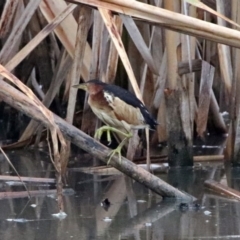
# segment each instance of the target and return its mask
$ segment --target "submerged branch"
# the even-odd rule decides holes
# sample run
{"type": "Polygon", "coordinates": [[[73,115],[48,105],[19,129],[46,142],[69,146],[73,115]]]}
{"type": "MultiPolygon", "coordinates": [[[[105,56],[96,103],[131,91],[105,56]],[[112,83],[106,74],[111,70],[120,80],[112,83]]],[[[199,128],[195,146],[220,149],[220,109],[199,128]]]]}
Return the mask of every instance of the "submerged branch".
{"type": "Polygon", "coordinates": [[[213,180],[206,180],[204,184],[206,187],[221,195],[223,194],[227,196],[232,197],[236,199],[240,200],[240,192],[236,190],[222,184],[213,180]]]}

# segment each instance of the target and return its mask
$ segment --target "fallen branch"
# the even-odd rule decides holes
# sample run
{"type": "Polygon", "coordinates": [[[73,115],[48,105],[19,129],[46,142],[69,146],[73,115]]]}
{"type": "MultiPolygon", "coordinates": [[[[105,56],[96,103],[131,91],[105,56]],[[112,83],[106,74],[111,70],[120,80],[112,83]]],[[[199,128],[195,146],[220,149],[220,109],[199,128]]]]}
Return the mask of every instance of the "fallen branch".
{"type": "Polygon", "coordinates": [[[240,192],[236,190],[224,185],[213,180],[206,180],[204,184],[206,187],[221,195],[223,194],[234,198],[240,200],[240,192]]]}
{"type": "MultiPolygon", "coordinates": [[[[122,158],[120,163],[118,159],[118,156],[114,156],[111,161],[111,165],[132,178],[148,187],[148,188],[164,197],[171,197],[180,198],[189,201],[196,200],[193,196],[186,194],[166,183],[159,178],[151,174],[142,168],[136,165],[125,158],[122,158]]],[[[69,124],[58,116],[54,115],[54,120],[61,130],[64,136],[76,145],[107,163],[108,159],[108,154],[110,153],[110,149],[101,144],[97,141],[92,138],[75,127],[69,124]]],[[[1,99],[13,107],[24,113],[30,117],[40,122],[46,126],[48,126],[47,119],[44,118],[39,110],[32,102],[27,96],[20,92],[9,84],[0,79],[0,95],[1,99]]]]}

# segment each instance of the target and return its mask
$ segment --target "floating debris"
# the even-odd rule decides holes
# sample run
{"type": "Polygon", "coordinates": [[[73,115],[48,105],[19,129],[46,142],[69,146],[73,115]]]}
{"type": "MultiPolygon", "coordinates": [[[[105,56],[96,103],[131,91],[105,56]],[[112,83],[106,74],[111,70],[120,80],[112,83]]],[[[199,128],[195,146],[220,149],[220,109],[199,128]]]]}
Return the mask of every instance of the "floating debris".
{"type": "Polygon", "coordinates": [[[204,212],[205,215],[210,215],[211,213],[211,212],[207,210],[205,211],[204,212]]]}
{"type": "Polygon", "coordinates": [[[109,200],[108,199],[107,197],[106,199],[105,199],[101,202],[101,206],[105,209],[104,210],[108,211],[109,208],[111,204],[109,200]]]}
{"type": "Polygon", "coordinates": [[[182,203],[179,205],[179,209],[183,212],[187,212],[185,211],[189,210],[189,205],[186,203],[182,203]]]}
{"type": "Polygon", "coordinates": [[[65,219],[67,215],[65,212],[58,212],[60,213],[52,214],[53,217],[60,219],[65,219]]]}
{"type": "Polygon", "coordinates": [[[56,199],[56,194],[51,194],[47,195],[47,197],[54,199],[56,199]]]}
{"type": "Polygon", "coordinates": [[[145,226],[148,227],[152,226],[152,223],[145,223],[145,226]]]}
{"type": "Polygon", "coordinates": [[[28,222],[33,220],[28,220],[24,218],[19,218],[15,219],[6,219],[7,221],[12,222],[13,222],[23,223],[28,222]]]}
{"type": "Polygon", "coordinates": [[[189,210],[195,211],[199,211],[201,208],[201,204],[197,203],[192,203],[190,204],[186,203],[182,203],[180,204],[179,205],[179,210],[182,210],[180,211],[185,212],[189,210]]]}
{"type": "Polygon", "coordinates": [[[106,222],[111,222],[113,220],[111,218],[107,217],[106,217],[102,220],[106,222]]]}

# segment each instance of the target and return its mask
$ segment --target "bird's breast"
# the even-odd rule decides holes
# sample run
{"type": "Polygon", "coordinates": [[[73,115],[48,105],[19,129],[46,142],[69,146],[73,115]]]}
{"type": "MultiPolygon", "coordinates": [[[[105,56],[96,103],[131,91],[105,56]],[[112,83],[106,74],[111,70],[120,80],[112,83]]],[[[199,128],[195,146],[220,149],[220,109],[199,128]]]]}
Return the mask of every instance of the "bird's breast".
{"type": "Polygon", "coordinates": [[[136,108],[128,104],[118,97],[115,96],[111,93],[102,91],[97,94],[89,96],[88,102],[93,111],[98,118],[106,124],[118,128],[123,127],[128,131],[132,128],[136,127],[139,128],[143,128],[145,125],[144,119],[139,108],[136,108]]]}

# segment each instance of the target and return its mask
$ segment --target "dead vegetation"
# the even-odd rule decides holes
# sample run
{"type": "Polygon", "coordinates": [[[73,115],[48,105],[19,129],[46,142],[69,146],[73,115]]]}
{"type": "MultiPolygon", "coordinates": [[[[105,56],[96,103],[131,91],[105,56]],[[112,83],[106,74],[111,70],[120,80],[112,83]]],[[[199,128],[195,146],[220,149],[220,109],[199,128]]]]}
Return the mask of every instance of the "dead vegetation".
{"type": "MultiPolygon", "coordinates": [[[[94,155],[100,154],[91,147],[91,138],[82,137],[78,145],[74,139],[74,130],[53,115],[49,108],[66,120],[69,124],[73,124],[75,118],[79,119],[75,114],[77,102],[81,112],[80,120],[77,125],[88,134],[93,135],[97,122],[96,117],[91,113],[83,96],[81,101],[77,101],[77,90],[70,87],[82,81],[97,78],[108,83],[120,85],[134,92],[139,99],[143,101],[159,123],[157,131],[150,136],[152,145],[168,141],[168,160],[170,166],[193,166],[193,137],[198,136],[204,139],[206,133],[213,132],[220,134],[228,134],[225,157],[239,166],[240,145],[239,90],[240,33],[239,28],[239,1],[210,0],[200,1],[153,0],[149,1],[121,0],[76,0],[70,1],[58,0],[58,5],[52,0],[7,0],[0,3],[0,97],[3,107],[3,114],[7,112],[4,102],[30,116],[32,120],[18,130],[20,135],[17,143],[29,144],[33,138],[36,147],[39,142],[44,128],[49,129],[48,145],[53,157],[53,163],[58,173],[58,182],[61,186],[61,177],[66,168],[70,151],[70,142],[65,141],[65,137],[94,155]],[[230,127],[226,125],[222,115],[226,110],[230,117],[230,127]]],[[[118,164],[116,158],[112,164],[129,175],[129,166],[135,170],[130,174],[135,175],[140,169],[134,169],[133,165],[118,164]]],[[[129,159],[133,158],[134,152],[128,152],[129,159]]],[[[99,158],[104,159],[107,152],[106,150],[99,158]]],[[[136,179],[141,181],[145,173],[136,179]]]]}

